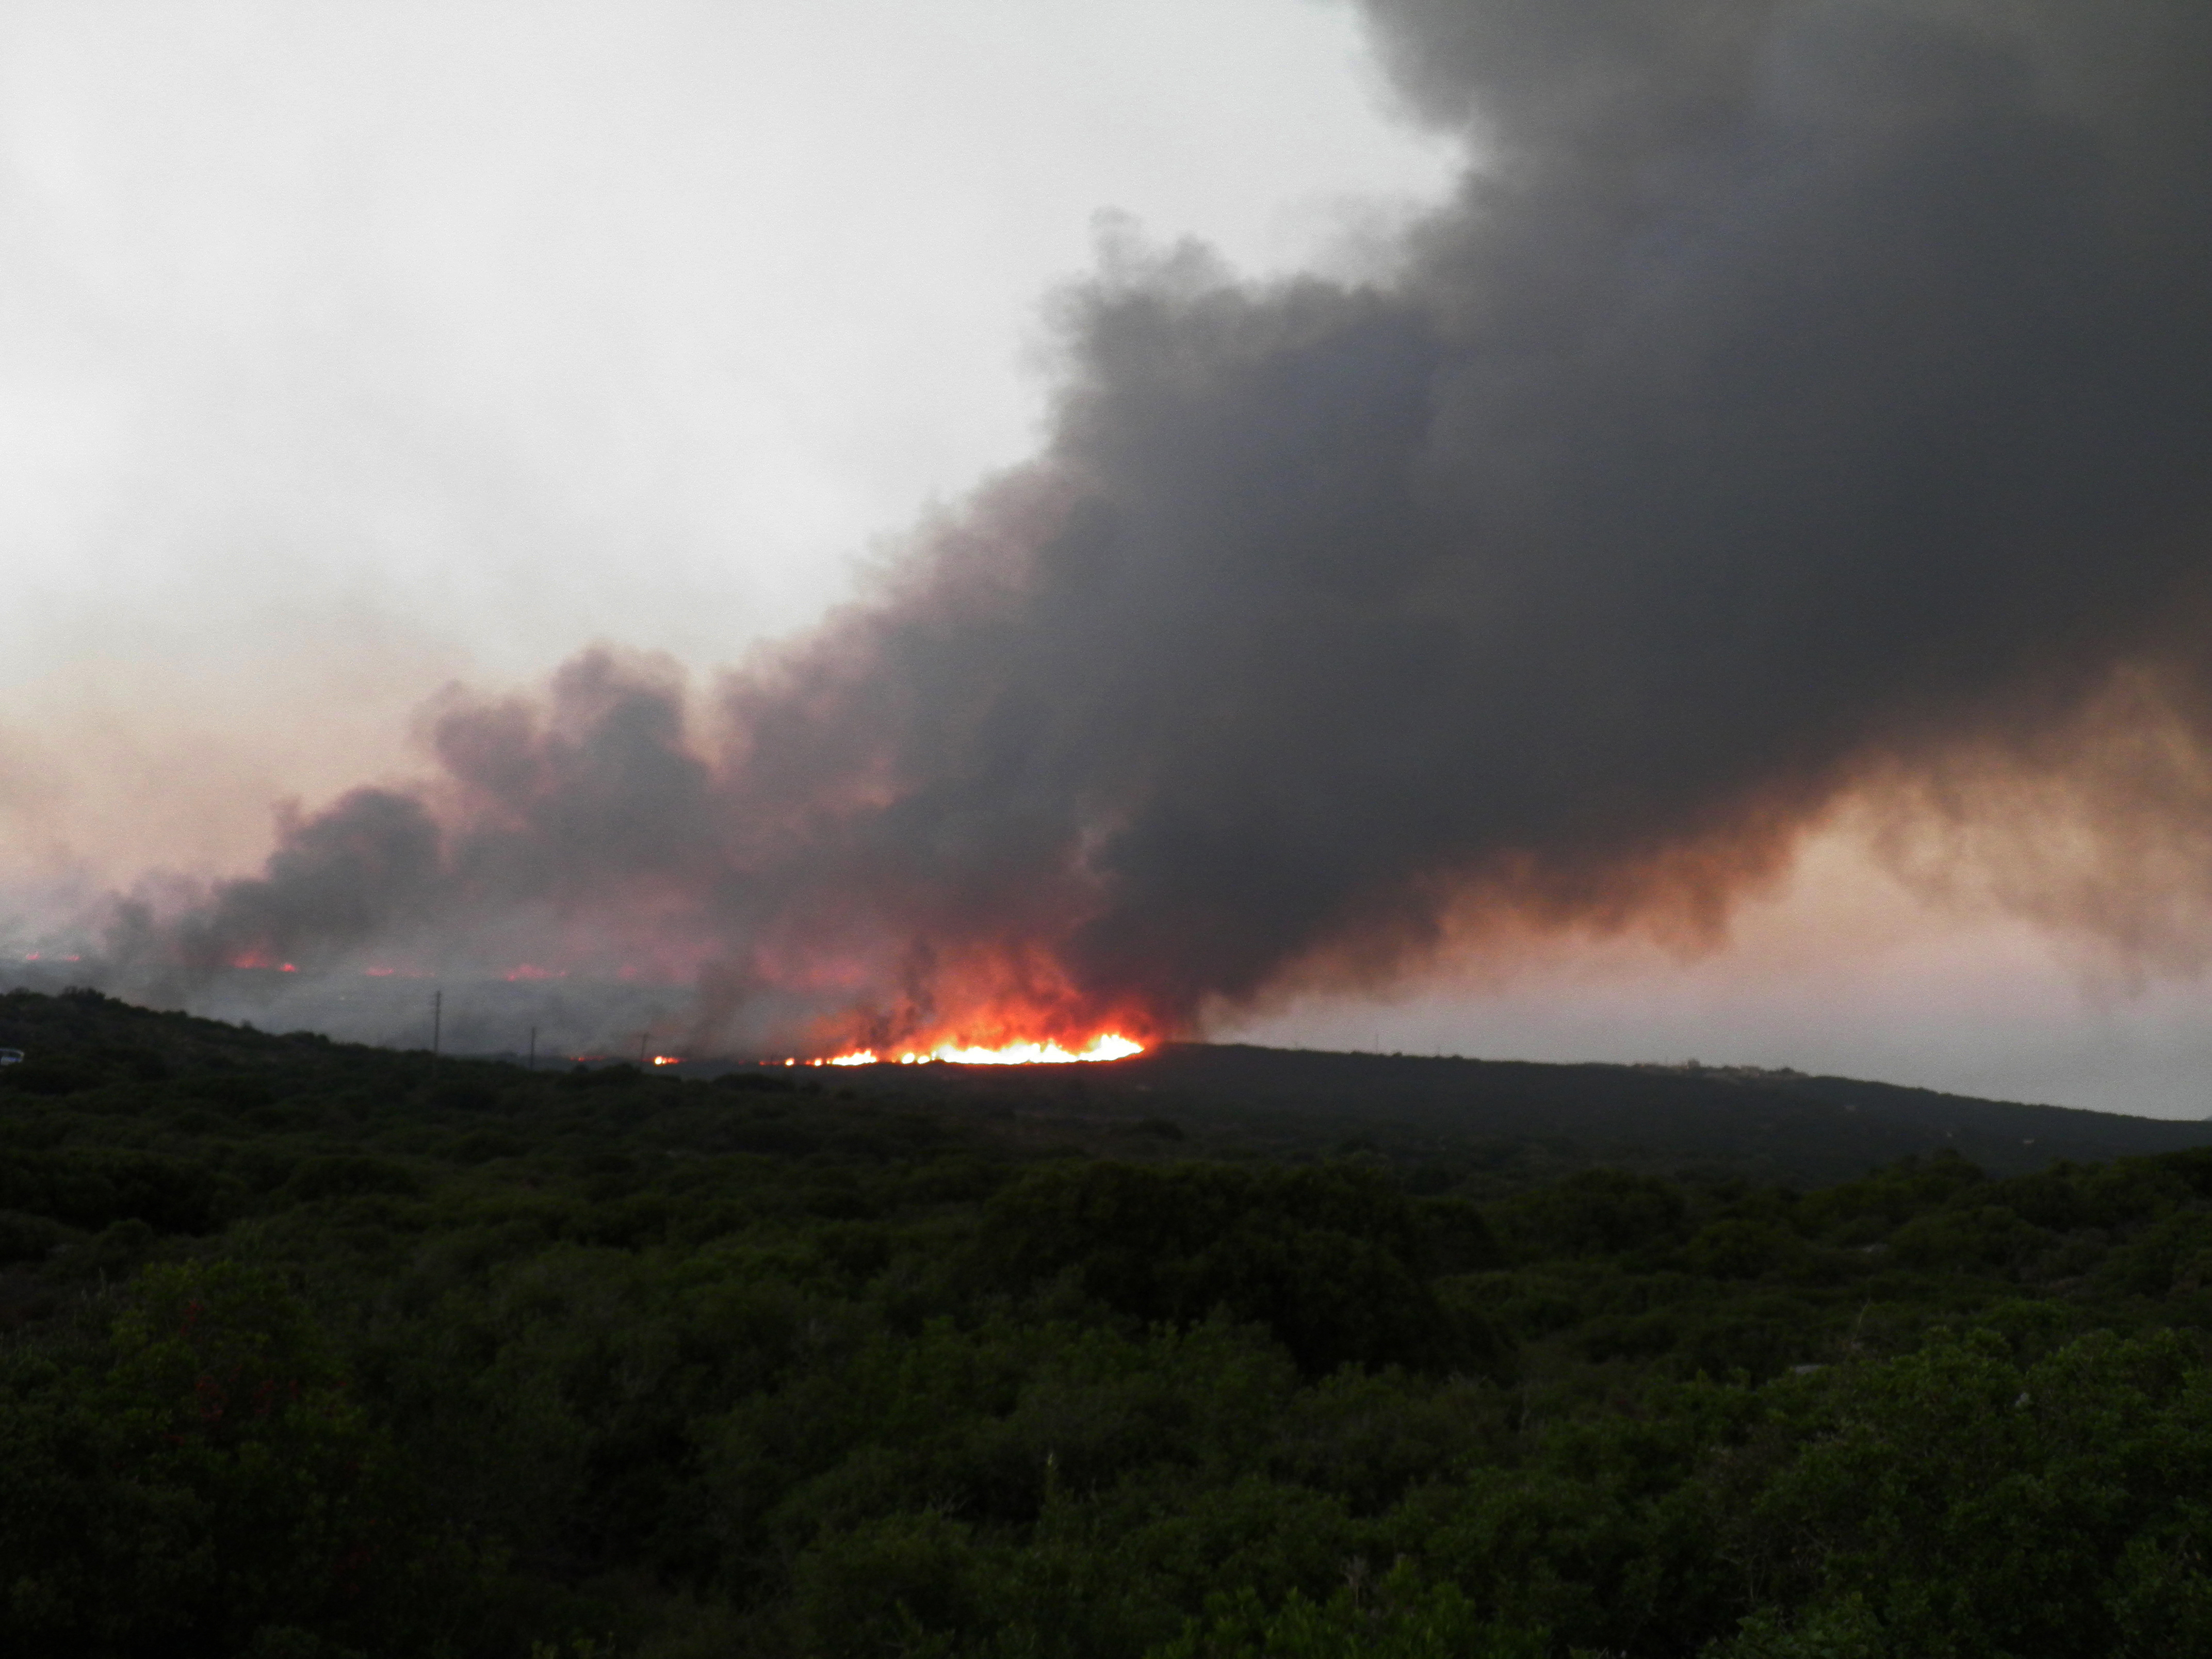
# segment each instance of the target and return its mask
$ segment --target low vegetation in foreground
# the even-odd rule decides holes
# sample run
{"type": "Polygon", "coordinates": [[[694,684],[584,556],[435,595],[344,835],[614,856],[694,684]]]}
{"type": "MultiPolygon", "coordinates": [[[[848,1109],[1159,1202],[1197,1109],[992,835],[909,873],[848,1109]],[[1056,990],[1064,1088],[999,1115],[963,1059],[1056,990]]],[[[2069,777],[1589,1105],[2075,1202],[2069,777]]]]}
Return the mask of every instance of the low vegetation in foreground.
{"type": "Polygon", "coordinates": [[[1954,1156],[1910,1159],[1819,1190],[1590,1167],[1503,1192],[1333,1145],[1237,1158],[1162,1119],[1111,1123],[854,1098],[778,1073],[683,1082],[623,1066],[552,1074],[252,1033],[76,994],[0,997],[0,1042],[31,1054],[0,1078],[0,1638],[11,1656],[926,1656],[1322,1659],[1335,1656],[2063,1656],[2212,1653],[2212,1152],[2187,1151],[1993,1179],[1954,1156]]]}

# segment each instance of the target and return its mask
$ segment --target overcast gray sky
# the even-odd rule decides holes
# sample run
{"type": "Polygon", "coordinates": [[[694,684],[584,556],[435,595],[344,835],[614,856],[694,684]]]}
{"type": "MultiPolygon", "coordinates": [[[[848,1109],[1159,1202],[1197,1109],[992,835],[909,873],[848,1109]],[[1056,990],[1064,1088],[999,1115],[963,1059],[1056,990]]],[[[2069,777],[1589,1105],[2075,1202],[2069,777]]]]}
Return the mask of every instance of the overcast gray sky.
{"type": "Polygon", "coordinates": [[[127,635],[131,648],[211,656],[349,605],[375,609],[495,672],[530,672],[596,629],[705,661],[811,620],[842,588],[854,554],[1032,447],[1040,383],[1022,361],[1042,297],[1088,264],[1096,215],[1125,212],[1157,239],[1200,235],[1247,270],[1284,270],[1327,252],[1352,204],[1428,197],[1451,166],[1447,149],[1387,119],[1348,15],[1297,0],[978,0],[521,4],[19,3],[0,8],[0,191],[4,191],[7,537],[17,592],[3,624],[11,687],[127,635]]]}
{"type": "Polygon", "coordinates": [[[530,4],[17,3],[0,9],[0,684],[15,872],[56,856],[234,866],[264,836],[272,793],[325,791],[402,758],[406,710],[451,674],[526,678],[597,636],[712,665],[817,617],[878,542],[1032,448],[1044,386],[1033,358],[1046,296],[1088,266],[1101,212],[1126,214],[1157,240],[1199,235],[1253,272],[1355,256],[1358,228],[1433,195],[1454,164],[1447,146],[1390,121],[1348,14],[1298,0],[985,0],[530,4]],[[138,784],[186,803],[145,838],[138,784]]]}
{"type": "MultiPolygon", "coordinates": [[[[702,672],[815,621],[917,519],[1034,448],[1045,397],[1042,307],[1090,265],[1102,214],[1124,216],[1156,243],[1198,236],[1245,273],[1356,269],[1392,226],[1445,191],[1462,157],[1397,119],[1348,9],[1308,0],[880,0],[355,4],[12,0],[0,5],[0,931],[22,940],[69,897],[161,870],[200,876],[251,868],[267,847],[270,806],[410,769],[411,712],[447,681],[522,682],[597,638],[668,653],[702,672]]],[[[1733,948],[1692,959],[1647,945],[1545,944],[1511,971],[1445,975],[1386,1005],[1297,1000],[1240,1029],[1268,1040],[1562,1058],[1686,1058],[1818,1066],[1991,1092],[2198,1116],[2208,1110],[2201,987],[2182,979],[2136,986],[1995,911],[1914,900],[1837,834],[1790,887],[1746,913],[1733,948]]]]}

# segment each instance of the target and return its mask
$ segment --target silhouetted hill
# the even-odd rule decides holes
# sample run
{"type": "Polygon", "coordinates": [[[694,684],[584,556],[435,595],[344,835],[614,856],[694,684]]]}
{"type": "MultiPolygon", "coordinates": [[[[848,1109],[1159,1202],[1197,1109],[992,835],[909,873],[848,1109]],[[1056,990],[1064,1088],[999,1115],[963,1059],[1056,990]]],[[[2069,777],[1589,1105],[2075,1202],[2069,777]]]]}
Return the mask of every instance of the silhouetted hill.
{"type": "Polygon", "coordinates": [[[1188,1132],[1242,1136],[1256,1150],[1279,1154],[1316,1141],[1356,1151],[1360,1141],[1392,1158],[1425,1158],[1527,1177],[1589,1163],[1715,1172],[1814,1184],[1851,1178],[1902,1156],[1950,1148],[1996,1175],[2023,1173],[2057,1160],[2095,1161],[2212,1144],[2212,1123],[2139,1118],[2075,1109],[1990,1101],[1875,1082],[1717,1068],[1555,1064],[1290,1050],[1242,1045],[1172,1044],[1124,1062],[1058,1069],[1048,1079],[1028,1068],[933,1066],[854,1068],[854,1084],[865,1091],[1054,1105],[1064,1111],[1170,1120],[1188,1132]]]}
{"type": "MultiPolygon", "coordinates": [[[[2025,1173],[2060,1159],[2087,1163],[2212,1144],[2212,1125],[1987,1100],[1862,1080],[1726,1068],[1547,1064],[1183,1043],[1121,1062],[1038,1067],[896,1065],[769,1074],[810,1085],[811,1097],[943,1114],[1009,1146],[1133,1155],[1240,1155],[1293,1159],[1368,1153],[1449,1186],[1515,1187],[1597,1164],[1687,1176],[1736,1176],[1810,1186],[1850,1179],[1904,1156],[1950,1149],[1996,1176],[2025,1173]]],[[[345,1093],[369,1109],[380,1093],[422,1086],[426,1055],[341,1043],[301,1032],[283,1036],[82,993],[52,998],[26,992],[0,996],[0,1045],[29,1051],[3,1092],[63,1096],[106,1089],[121,1109],[135,1087],[166,1097],[194,1090],[254,1093],[264,1078],[272,1097],[345,1093]]],[[[671,1073],[696,1079],[757,1068],[695,1061],[671,1073]]]]}

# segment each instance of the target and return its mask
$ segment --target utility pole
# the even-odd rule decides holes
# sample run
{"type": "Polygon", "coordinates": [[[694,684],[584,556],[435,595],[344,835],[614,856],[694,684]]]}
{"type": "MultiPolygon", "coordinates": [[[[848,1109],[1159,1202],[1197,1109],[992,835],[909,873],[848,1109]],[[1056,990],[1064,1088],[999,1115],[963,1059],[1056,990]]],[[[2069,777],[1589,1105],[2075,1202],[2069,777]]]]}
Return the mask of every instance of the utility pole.
{"type": "Polygon", "coordinates": [[[535,1073],[535,1054],[538,1035],[538,1028],[533,1024],[530,1029],[526,1070],[535,1073]]]}
{"type": "Polygon", "coordinates": [[[434,990],[433,1006],[433,1032],[431,1073],[434,1079],[437,1074],[441,1045],[442,988],[434,990]]]}
{"type": "Polygon", "coordinates": [[[647,1060],[647,1049],[650,1036],[650,1028],[640,1034],[638,1065],[641,1070],[646,1069],[647,1060]]]}

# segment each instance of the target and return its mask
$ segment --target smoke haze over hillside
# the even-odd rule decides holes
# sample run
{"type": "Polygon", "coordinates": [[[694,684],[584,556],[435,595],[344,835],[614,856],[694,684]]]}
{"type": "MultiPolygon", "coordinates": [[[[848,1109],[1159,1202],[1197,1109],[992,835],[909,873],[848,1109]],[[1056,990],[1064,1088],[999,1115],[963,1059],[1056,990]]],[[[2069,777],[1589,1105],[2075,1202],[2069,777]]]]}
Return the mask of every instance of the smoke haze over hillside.
{"type": "Polygon", "coordinates": [[[2212,15],[2196,4],[1373,2],[1372,35],[1417,118],[1464,136],[1470,167],[1455,198],[1408,230],[1384,276],[1238,281],[1202,249],[1109,235],[1096,276],[1060,300],[1059,389],[1044,449],[921,528],[866,594],[805,635],[702,686],[664,659],[591,650],[529,697],[452,692],[423,718],[437,770],[417,784],[367,786],[287,821],[266,870],[186,906],[125,905],[110,939],[118,969],[155,978],[240,966],[636,976],[696,984],[692,1040],[735,1048],[1176,1034],[1316,985],[1386,986],[1437,960],[1557,931],[1710,939],[1839,811],[1872,823],[1893,866],[1929,888],[1969,879],[2020,912],[2094,935],[2129,961],[2193,966],[2208,946],[2206,577],[2212,574],[2212,15]]]}

